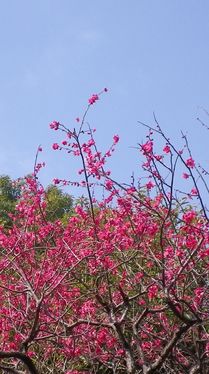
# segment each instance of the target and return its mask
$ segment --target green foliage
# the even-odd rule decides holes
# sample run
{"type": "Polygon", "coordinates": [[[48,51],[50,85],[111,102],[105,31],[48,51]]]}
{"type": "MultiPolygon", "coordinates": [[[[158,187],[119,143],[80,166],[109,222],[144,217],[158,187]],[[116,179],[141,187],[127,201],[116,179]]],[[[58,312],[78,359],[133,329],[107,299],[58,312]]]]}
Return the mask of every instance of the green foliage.
{"type": "Polygon", "coordinates": [[[52,222],[53,222],[58,219],[61,219],[65,224],[65,222],[69,216],[72,209],[73,204],[73,200],[71,196],[67,193],[65,193],[60,189],[56,186],[50,185],[46,190],[46,201],[47,205],[46,210],[46,219],[52,222]]]}
{"type": "MultiPolygon", "coordinates": [[[[20,195],[21,187],[24,183],[24,179],[18,181],[14,181],[7,175],[2,175],[0,178],[0,224],[8,228],[12,226],[12,220],[10,216],[11,213],[14,213],[16,205],[19,199],[20,195]]],[[[73,203],[73,199],[69,194],[65,193],[60,189],[56,186],[50,185],[46,190],[46,202],[47,206],[46,211],[46,220],[53,222],[58,219],[61,219],[63,223],[66,223],[72,209],[73,203]]]]}
{"type": "Polygon", "coordinates": [[[16,204],[20,194],[20,189],[19,185],[12,181],[10,177],[6,175],[2,175],[1,177],[0,175],[0,224],[6,226],[4,227],[9,227],[12,225],[12,221],[9,214],[14,212],[16,204]]]}

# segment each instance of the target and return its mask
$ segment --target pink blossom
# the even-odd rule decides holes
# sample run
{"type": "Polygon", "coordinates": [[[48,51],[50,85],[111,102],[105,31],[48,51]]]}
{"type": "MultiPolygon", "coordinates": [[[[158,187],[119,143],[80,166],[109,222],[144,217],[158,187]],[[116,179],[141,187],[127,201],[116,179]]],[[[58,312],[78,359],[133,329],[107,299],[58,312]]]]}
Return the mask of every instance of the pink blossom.
{"type": "Polygon", "coordinates": [[[99,96],[97,94],[93,94],[89,99],[89,101],[88,99],[89,105],[93,105],[98,99],[99,101],[99,96]]]}
{"type": "Polygon", "coordinates": [[[148,190],[152,189],[155,185],[152,181],[149,181],[146,185],[146,186],[148,190]]]}
{"type": "Polygon", "coordinates": [[[118,143],[119,139],[119,136],[117,135],[115,135],[113,136],[114,144],[118,143]]]}
{"type": "Polygon", "coordinates": [[[155,159],[158,161],[162,160],[163,156],[161,155],[155,155],[155,159]]]}
{"type": "Polygon", "coordinates": [[[58,150],[59,149],[59,145],[56,143],[55,142],[52,146],[53,150],[58,150]]]}
{"type": "Polygon", "coordinates": [[[49,126],[50,126],[51,129],[58,130],[60,125],[60,123],[56,121],[52,121],[54,122],[51,122],[49,126]]]}
{"type": "Polygon", "coordinates": [[[135,274],[134,281],[137,283],[139,283],[143,277],[144,276],[143,272],[139,272],[135,274]]]}
{"type": "Polygon", "coordinates": [[[106,180],[105,185],[105,186],[107,190],[111,190],[113,186],[113,182],[110,180],[106,180]]]}
{"type": "Polygon", "coordinates": [[[164,252],[164,256],[167,258],[171,258],[173,256],[173,252],[174,252],[172,247],[170,246],[166,247],[166,248],[164,252]]]}
{"type": "Polygon", "coordinates": [[[87,144],[89,148],[90,147],[94,145],[95,145],[95,143],[94,139],[91,138],[88,142],[87,144]]]}
{"type": "Polygon", "coordinates": [[[157,285],[153,285],[149,287],[148,294],[149,299],[152,299],[157,296],[158,292],[158,287],[157,285]]]}
{"type": "Polygon", "coordinates": [[[153,150],[153,142],[151,141],[147,141],[146,143],[141,146],[141,147],[144,152],[144,154],[148,154],[152,152],[153,150]]]}
{"type": "Polygon", "coordinates": [[[128,194],[132,194],[138,191],[137,190],[133,185],[132,187],[128,188],[127,191],[128,194]]]}
{"type": "Polygon", "coordinates": [[[198,192],[196,188],[192,188],[191,193],[192,196],[197,196],[198,194],[198,192]]]}
{"type": "Polygon", "coordinates": [[[144,299],[142,299],[138,301],[138,304],[141,305],[145,305],[146,303],[144,299]]]}
{"type": "Polygon", "coordinates": [[[170,147],[171,146],[167,145],[163,148],[163,151],[166,153],[170,153],[171,149],[170,151],[170,147]]]}
{"type": "Polygon", "coordinates": [[[191,210],[183,214],[183,220],[188,224],[189,224],[193,221],[196,216],[196,213],[193,211],[191,210]]]}
{"type": "Polygon", "coordinates": [[[195,162],[191,156],[190,158],[186,160],[186,165],[191,168],[194,168],[195,166],[195,162]]]}
{"type": "Polygon", "coordinates": [[[182,176],[184,179],[188,179],[189,178],[189,174],[185,173],[183,173],[182,176]]]}
{"type": "Polygon", "coordinates": [[[55,184],[59,184],[60,182],[60,180],[56,178],[54,178],[53,183],[55,184]]]}

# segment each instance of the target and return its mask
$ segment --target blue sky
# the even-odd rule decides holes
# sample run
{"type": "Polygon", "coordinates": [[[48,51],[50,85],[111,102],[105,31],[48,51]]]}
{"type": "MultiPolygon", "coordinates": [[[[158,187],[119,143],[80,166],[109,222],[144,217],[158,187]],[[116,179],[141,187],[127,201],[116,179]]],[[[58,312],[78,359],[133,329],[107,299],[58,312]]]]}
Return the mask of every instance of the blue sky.
{"type": "Polygon", "coordinates": [[[187,131],[195,155],[207,166],[209,161],[207,132],[200,127],[196,120],[197,115],[209,125],[209,120],[202,108],[209,109],[209,2],[205,0],[129,0],[107,0],[103,1],[87,0],[15,0],[0,2],[0,80],[1,84],[0,97],[0,174],[8,174],[14,178],[24,175],[32,171],[37,145],[42,144],[44,151],[40,158],[48,164],[39,177],[46,185],[55,177],[70,178],[73,171],[73,159],[69,159],[51,150],[51,144],[56,140],[55,133],[49,130],[48,124],[53,120],[59,120],[70,127],[75,125],[74,119],[82,114],[89,96],[105,87],[109,87],[109,92],[97,103],[89,115],[88,119],[92,126],[97,128],[97,139],[103,149],[110,144],[113,134],[120,134],[121,141],[112,163],[115,174],[122,180],[128,178],[133,170],[139,168],[138,153],[133,147],[144,139],[144,130],[136,124],[138,120],[152,124],[154,110],[162,127],[176,142],[180,141],[180,130],[187,131]]]}

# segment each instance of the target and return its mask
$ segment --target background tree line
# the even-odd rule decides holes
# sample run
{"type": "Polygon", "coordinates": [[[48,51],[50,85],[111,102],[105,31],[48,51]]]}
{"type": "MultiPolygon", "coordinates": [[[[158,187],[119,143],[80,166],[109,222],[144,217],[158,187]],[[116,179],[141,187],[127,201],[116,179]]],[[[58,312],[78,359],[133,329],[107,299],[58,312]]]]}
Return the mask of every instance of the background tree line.
{"type": "MultiPolygon", "coordinates": [[[[6,227],[11,227],[12,223],[12,219],[10,215],[15,212],[15,207],[21,197],[21,188],[24,183],[24,177],[17,180],[12,180],[10,176],[6,175],[1,175],[0,178],[0,224],[6,227]]],[[[73,203],[73,199],[71,195],[67,193],[62,191],[62,189],[54,185],[50,185],[46,188],[44,197],[46,204],[46,220],[52,222],[53,222],[59,219],[64,223],[72,212],[73,203]]]]}

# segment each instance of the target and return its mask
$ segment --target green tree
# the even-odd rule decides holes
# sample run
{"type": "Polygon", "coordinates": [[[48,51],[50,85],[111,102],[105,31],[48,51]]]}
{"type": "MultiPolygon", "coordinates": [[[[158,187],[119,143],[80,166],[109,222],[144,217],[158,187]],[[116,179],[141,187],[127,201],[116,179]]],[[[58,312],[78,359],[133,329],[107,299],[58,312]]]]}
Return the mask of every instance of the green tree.
{"type": "Polygon", "coordinates": [[[72,209],[73,203],[72,195],[71,197],[68,193],[64,193],[61,189],[56,186],[52,185],[51,185],[47,187],[46,192],[46,201],[47,205],[46,210],[46,219],[53,222],[54,221],[58,219],[60,219],[65,223],[72,209]]]}
{"type": "Polygon", "coordinates": [[[20,193],[20,186],[15,182],[7,175],[4,175],[0,176],[0,224],[5,226],[6,227],[10,227],[12,224],[12,220],[9,213],[13,213],[15,209],[15,206],[19,197],[20,193]]]}

